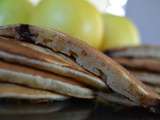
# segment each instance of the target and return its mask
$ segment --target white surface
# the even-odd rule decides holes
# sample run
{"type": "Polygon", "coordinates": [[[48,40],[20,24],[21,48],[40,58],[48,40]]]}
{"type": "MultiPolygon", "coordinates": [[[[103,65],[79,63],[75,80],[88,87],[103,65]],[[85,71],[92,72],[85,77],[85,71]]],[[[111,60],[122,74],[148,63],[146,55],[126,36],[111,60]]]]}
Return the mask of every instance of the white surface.
{"type": "Polygon", "coordinates": [[[97,8],[99,10],[102,12],[107,12],[115,15],[124,16],[125,14],[125,6],[128,0],[89,0],[90,2],[94,4],[97,8]]]}
{"type": "Polygon", "coordinates": [[[40,1],[41,0],[28,0],[34,4],[32,5],[37,5],[40,1]]]}

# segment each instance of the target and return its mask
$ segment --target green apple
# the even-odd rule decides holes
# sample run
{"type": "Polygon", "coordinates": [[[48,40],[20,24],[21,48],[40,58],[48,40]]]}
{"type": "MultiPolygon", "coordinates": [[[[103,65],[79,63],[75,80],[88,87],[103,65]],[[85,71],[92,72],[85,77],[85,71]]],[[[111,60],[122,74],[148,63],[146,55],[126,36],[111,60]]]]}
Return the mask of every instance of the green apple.
{"type": "Polygon", "coordinates": [[[42,0],[33,12],[30,23],[34,25],[38,25],[40,26],[54,28],[66,33],[67,33],[72,36],[85,41],[92,46],[96,48],[99,48],[101,44],[103,35],[103,22],[101,14],[99,13],[95,7],[85,0],[42,0]]]}
{"type": "Polygon", "coordinates": [[[124,47],[131,46],[136,46],[140,44],[140,40],[138,31],[134,24],[131,21],[125,17],[117,16],[105,13],[104,15],[103,13],[104,27],[104,33],[103,42],[101,48],[101,50],[105,50],[108,49],[124,47]]]}
{"type": "Polygon", "coordinates": [[[32,8],[32,4],[27,0],[0,0],[0,25],[16,24],[17,23],[28,23],[29,19],[29,16],[31,12],[32,8]]]}

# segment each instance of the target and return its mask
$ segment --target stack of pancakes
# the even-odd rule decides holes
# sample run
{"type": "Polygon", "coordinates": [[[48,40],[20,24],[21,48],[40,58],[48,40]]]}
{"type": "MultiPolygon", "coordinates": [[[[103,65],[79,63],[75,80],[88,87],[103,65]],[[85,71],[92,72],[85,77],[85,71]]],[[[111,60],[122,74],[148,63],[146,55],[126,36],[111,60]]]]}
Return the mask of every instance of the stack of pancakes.
{"type": "Polygon", "coordinates": [[[150,86],[154,89],[159,93],[160,93],[160,88],[159,90],[160,84],[160,46],[148,45],[141,45],[143,46],[131,47],[118,49],[114,49],[106,51],[106,54],[110,56],[113,59],[122,65],[130,71],[130,73],[134,75],[138,79],[142,81],[146,84],[150,86]]]}
{"type": "MultiPolygon", "coordinates": [[[[70,98],[93,99],[106,102],[105,103],[109,102],[129,106],[137,106],[148,107],[159,104],[160,100],[160,95],[153,90],[149,87],[137,79],[142,78],[146,78],[149,72],[155,78],[153,72],[159,72],[158,63],[159,65],[157,54],[152,48],[143,48],[149,50],[151,49],[150,53],[148,56],[144,54],[143,56],[136,54],[134,55],[136,59],[132,58],[133,64],[130,65],[131,61],[131,57],[127,56],[115,56],[118,54],[111,54],[114,60],[102,53],[91,47],[85,43],[75,38],[73,38],[63,33],[56,30],[43,29],[35,26],[22,24],[18,25],[2,26],[0,28],[0,98],[11,98],[33,100],[64,100],[70,98]],[[127,67],[134,74],[136,74],[137,78],[131,74],[122,66],[113,60],[118,61],[123,65],[123,61],[127,67]],[[142,69],[141,63],[145,63],[144,62],[148,64],[142,69]],[[146,59],[150,54],[151,58],[146,59]],[[156,67],[153,69],[153,65],[156,67]],[[155,63],[151,65],[150,63],[155,63]]],[[[144,80],[147,82],[147,79],[141,79],[144,80]]]]}

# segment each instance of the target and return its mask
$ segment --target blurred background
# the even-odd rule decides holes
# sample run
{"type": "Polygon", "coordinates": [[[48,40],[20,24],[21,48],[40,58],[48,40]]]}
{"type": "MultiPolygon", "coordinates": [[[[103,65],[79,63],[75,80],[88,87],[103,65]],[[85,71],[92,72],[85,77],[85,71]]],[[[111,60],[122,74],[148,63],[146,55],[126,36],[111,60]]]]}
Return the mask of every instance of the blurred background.
{"type": "Polygon", "coordinates": [[[159,35],[160,27],[160,17],[158,12],[160,11],[160,1],[156,0],[76,0],[78,1],[72,0],[13,0],[0,0],[0,25],[6,25],[10,24],[23,23],[35,25],[43,27],[52,28],[57,29],[74,37],[84,41],[93,47],[97,48],[99,50],[104,51],[108,49],[112,49],[117,48],[133,46],[138,46],[142,44],[160,44],[160,33],[159,35]]]}
{"type": "Polygon", "coordinates": [[[105,11],[113,13],[119,15],[125,15],[133,21],[139,30],[142,42],[148,44],[160,44],[160,32],[159,34],[160,28],[160,21],[159,23],[160,17],[159,13],[160,9],[160,0],[108,0],[110,2],[111,2],[115,9],[110,9],[110,11],[106,11],[109,10],[106,8],[107,6],[107,0],[99,0],[91,0],[100,7],[102,11],[105,11]],[[124,7],[123,5],[127,4],[124,7]],[[123,7],[121,7],[122,5],[123,7]]]}
{"type": "Polygon", "coordinates": [[[145,43],[156,44],[160,44],[160,21],[160,17],[159,13],[160,9],[160,0],[128,0],[127,6],[126,9],[126,15],[131,19],[132,19],[137,26],[140,32],[141,38],[145,43]]]}

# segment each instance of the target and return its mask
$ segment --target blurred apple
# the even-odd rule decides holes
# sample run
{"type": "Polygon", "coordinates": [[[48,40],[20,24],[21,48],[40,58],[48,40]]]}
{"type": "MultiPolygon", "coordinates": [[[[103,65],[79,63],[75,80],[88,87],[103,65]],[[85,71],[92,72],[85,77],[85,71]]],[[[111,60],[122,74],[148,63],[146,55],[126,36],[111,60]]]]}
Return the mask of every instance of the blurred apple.
{"type": "Polygon", "coordinates": [[[67,33],[72,36],[80,39],[85,41],[92,46],[96,48],[99,48],[101,44],[103,35],[103,22],[101,16],[101,14],[97,11],[95,7],[85,0],[42,0],[33,12],[30,23],[35,25],[39,25],[44,27],[48,27],[57,29],[63,32],[67,33]]]}
{"type": "Polygon", "coordinates": [[[104,32],[103,43],[101,47],[101,50],[104,50],[112,48],[117,48],[129,46],[136,46],[140,44],[140,40],[137,28],[135,26],[130,20],[125,17],[115,16],[116,15],[106,14],[107,13],[103,14],[104,26],[104,32]]]}
{"type": "Polygon", "coordinates": [[[0,0],[0,25],[14,24],[19,23],[28,23],[29,19],[29,16],[32,9],[32,6],[28,0],[0,0]]]}

